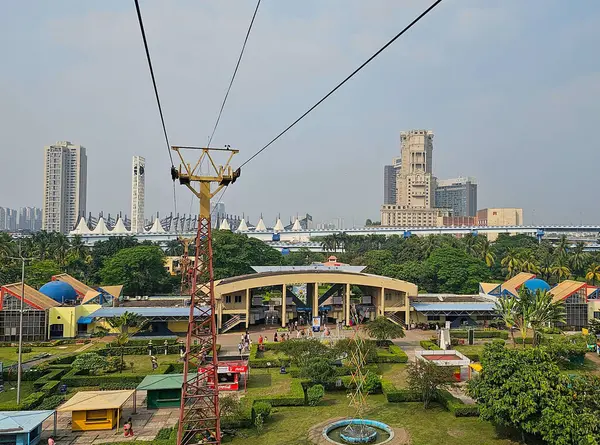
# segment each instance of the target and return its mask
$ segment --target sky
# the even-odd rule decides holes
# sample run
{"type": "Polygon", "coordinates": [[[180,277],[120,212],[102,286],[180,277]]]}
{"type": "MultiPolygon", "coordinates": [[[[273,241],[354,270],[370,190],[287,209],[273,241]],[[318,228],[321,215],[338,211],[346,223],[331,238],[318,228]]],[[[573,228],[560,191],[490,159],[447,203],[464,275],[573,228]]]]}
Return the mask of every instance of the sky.
{"type": "MultiPolygon", "coordinates": [[[[261,213],[269,225],[280,215],[283,221],[309,212],[317,222],[343,218],[346,227],[362,225],[367,217],[378,221],[383,195],[383,166],[400,153],[399,131],[419,129],[434,130],[433,170],[438,179],[472,175],[478,179],[479,207],[523,207],[526,223],[599,223],[600,209],[595,194],[600,148],[596,131],[600,118],[600,2],[593,0],[570,2],[562,0],[446,0],[300,123],[241,170],[243,175],[222,197],[228,213],[245,215],[255,224],[261,213]]],[[[88,148],[88,212],[130,213],[131,157],[137,154],[146,157],[146,217],[158,211],[162,217],[174,210],[170,165],[132,0],[33,0],[26,2],[0,2],[0,115],[2,142],[0,149],[0,207],[42,206],[43,146],[65,139],[88,148]]],[[[213,144],[240,149],[232,164],[241,164],[306,110],[426,8],[432,0],[263,0],[213,144]]],[[[140,0],[170,141],[174,145],[205,145],[212,130],[255,6],[255,1],[140,0]]],[[[198,213],[189,191],[177,185],[177,211],[198,213]]]]}

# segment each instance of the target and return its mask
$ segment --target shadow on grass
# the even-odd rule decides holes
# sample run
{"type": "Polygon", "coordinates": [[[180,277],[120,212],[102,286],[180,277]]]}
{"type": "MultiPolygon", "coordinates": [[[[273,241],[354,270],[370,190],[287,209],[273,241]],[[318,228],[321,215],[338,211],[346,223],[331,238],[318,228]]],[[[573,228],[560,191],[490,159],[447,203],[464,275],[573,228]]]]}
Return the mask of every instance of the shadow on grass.
{"type": "Polygon", "coordinates": [[[251,377],[248,382],[248,389],[255,388],[261,388],[270,387],[272,384],[272,379],[270,374],[258,374],[251,377]]]}

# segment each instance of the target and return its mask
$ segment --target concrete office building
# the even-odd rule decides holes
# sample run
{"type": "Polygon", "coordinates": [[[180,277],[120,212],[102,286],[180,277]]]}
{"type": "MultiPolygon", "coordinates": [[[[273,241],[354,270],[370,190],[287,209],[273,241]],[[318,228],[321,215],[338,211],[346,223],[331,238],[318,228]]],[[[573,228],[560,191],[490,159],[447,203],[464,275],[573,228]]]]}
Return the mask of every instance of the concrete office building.
{"type": "Polygon", "coordinates": [[[75,228],[80,217],[85,216],[86,210],[87,157],[85,146],[75,145],[68,141],[60,141],[55,144],[44,147],[44,189],[42,219],[42,229],[48,231],[66,233],[75,228]]]}
{"type": "Polygon", "coordinates": [[[523,219],[523,208],[489,208],[480,210],[477,213],[477,222],[479,226],[519,226],[524,224],[523,219]]]}
{"type": "Polygon", "coordinates": [[[477,186],[476,179],[472,177],[460,177],[455,179],[438,180],[435,191],[435,208],[452,209],[452,216],[457,217],[472,217],[476,216],[477,210],[477,186]]]}
{"type": "Polygon", "coordinates": [[[381,222],[383,226],[408,226],[417,227],[442,225],[443,216],[450,214],[446,210],[434,208],[435,190],[436,181],[432,172],[433,132],[428,130],[412,130],[401,132],[401,157],[396,163],[400,165],[396,180],[396,203],[384,203],[381,209],[381,222]]]}
{"type": "Polygon", "coordinates": [[[132,175],[132,184],[131,233],[142,233],[144,230],[144,225],[145,221],[144,217],[145,197],[145,159],[140,156],[133,156],[132,175]]]}

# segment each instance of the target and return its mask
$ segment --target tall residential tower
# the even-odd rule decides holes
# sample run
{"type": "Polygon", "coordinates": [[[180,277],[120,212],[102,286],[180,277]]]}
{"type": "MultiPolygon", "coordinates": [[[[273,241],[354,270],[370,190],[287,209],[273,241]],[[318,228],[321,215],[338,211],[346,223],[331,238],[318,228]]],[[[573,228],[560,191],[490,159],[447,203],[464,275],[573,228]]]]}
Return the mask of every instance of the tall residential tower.
{"type": "Polygon", "coordinates": [[[132,177],[131,224],[131,233],[142,233],[144,230],[144,226],[145,184],[145,159],[140,156],[133,156],[132,177]]]}
{"type": "Polygon", "coordinates": [[[80,216],[85,216],[86,211],[87,175],[87,159],[85,146],[75,145],[68,141],[60,141],[55,144],[44,147],[44,189],[42,219],[42,229],[47,231],[67,233],[75,227],[80,216]]]}
{"type": "Polygon", "coordinates": [[[452,216],[457,217],[475,217],[477,212],[477,183],[475,178],[471,177],[459,177],[459,178],[444,180],[438,180],[435,192],[435,206],[439,208],[452,209],[452,216]]]}

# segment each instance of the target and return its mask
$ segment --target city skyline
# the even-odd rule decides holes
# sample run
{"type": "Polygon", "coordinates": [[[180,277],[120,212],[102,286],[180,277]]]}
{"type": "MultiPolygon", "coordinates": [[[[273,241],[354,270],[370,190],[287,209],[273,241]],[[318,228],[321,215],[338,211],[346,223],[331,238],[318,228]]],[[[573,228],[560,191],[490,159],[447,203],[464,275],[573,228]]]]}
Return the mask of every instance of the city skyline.
{"type": "MultiPolygon", "coordinates": [[[[590,188],[600,156],[594,137],[595,117],[600,114],[599,61],[592,57],[599,39],[600,4],[567,4],[557,1],[466,2],[444,4],[255,161],[243,169],[243,176],[225,195],[233,213],[295,214],[297,209],[310,209],[321,221],[341,217],[348,220],[378,219],[383,165],[387,164],[401,128],[434,128],[436,133],[436,176],[474,175],[479,179],[479,208],[513,206],[526,208],[525,221],[556,223],[592,223],[600,220],[600,209],[571,198],[590,188]],[[564,148],[571,145],[573,135],[586,135],[591,141],[573,146],[574,156],[564,157],[564,148]],[[560,177],[570,171],[569,180],[539,181],[535,176],[560,177]],[[335,179],[336,199],[322,191],[335,179]]],[[[51,8],[39,1],[37,16],[28,15],[29,5],[6,4],[0,19],[0,35],[4,44],[6,63],[15,68],[0,73],[0,113],[5,125],[3,163],[10,166],[0,178],[0,189],[14,191],[3,196],[3,206],[40,205],[43,160],[39,156],[39,148],[55,140],[73,140],[88,147],[89,166],[88,212],[109,209],[129,211],[130,158],[136,153],[145,157],[155,182],[146,186],[146,206],[166,214],[174,209],[168,159],[139,37],[130,20],[136,16],[131,6],[114,0],[95,4],[56,1],[51,8]],[[25,165],[33,174],[21,182],[22,169],[25,165]]],[[[423,9],[421,1],[402,3],[380,0],[367,7],[361,2],[308,1],[304,4],[265,4],[255,27],[214,143],[240,148],[240,164],[289,123],[423,9]],[[266,73],[265,60],[279,61],[266,73]]],[[[171,143],[201,143],[207,140],[228,80],[222,74],[231,71],[252,5],[207,5],[183,1],[168,7],[149,0],[144,10],[171,143]],[[200,81],[193,75],[209,58],[212,67],[200,81]],[[219,30],[224,36],[218,47],[206,36],[219,30]],[[198,20],[208,25],[199,29],[198,20]]],[[[188,208],[191,196],[178,186],[178,207],[188,208]]]]}

